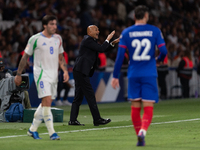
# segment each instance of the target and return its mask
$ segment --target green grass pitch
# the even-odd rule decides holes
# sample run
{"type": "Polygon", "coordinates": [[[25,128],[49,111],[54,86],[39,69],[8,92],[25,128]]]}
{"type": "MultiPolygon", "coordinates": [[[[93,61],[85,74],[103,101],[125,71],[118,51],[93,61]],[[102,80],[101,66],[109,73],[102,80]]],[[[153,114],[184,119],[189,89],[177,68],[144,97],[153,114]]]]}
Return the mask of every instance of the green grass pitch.
{"type": "Polygon", "coordinates": [[[137,139],[132,124],[130,114],[130,102],[98,104],[101,115],[104,118],[109,118],[113,121],[107,125],[95,127],[93,124],[92,117],[88,105],[81,105],[80,111],[78,119],[80,122],[85,124],[85,126],[68,126],[69,117],[71,108],[68,106],[58,108],[64,109],[64,122],[60,123],[54,123],[54,127],[61,139],[60,141],[51,141],[49,138],[46,127],[44,123],[41,124],[38,130],[41,140],[35,140],[32,138],[27,136],[26,133],[31,124],[32,123],[0,123],[0,150],[35,150],[39,149],[44,150],[135,150],[139,149],[152,150],[189,150],[200,149],[200,99],[195,99],[169,100],[161,101],[154,106],[154,117],[148,131],[145,139],[146,143],[146,147],[136,147],[137,139]]]}

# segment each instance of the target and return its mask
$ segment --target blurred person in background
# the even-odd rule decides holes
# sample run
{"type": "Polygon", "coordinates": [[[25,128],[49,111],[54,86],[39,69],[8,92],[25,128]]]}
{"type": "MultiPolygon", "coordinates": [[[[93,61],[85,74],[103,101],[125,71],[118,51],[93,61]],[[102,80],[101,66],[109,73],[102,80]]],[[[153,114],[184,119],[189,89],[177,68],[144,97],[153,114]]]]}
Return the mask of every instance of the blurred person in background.
{"type": "Polygon", "coordinates": [[[185,98],[189,98],[190,95],[189,94],[190,91],[189,82],[192,77],[193,66],[192,57],[191,59],[191,54],[190,50],[185,50],[184,53],[184,55],[181,60],[176,71],[177,71],[178,75],[178,76],[180,79],[181,84],[182,88],[182,96],[185,98]]]}
{"type": "Polygon", "coordinates": [[[160,99],[167,99],[167,92],[166,77],[169,72],[168,69],[168,56],[166,56],[163,62],[162,62],[157,66],[158,80],[158,84],[160,88],[160,93],[159,95],[160,99]]]}
{"type": "MultiPolygon", "coordinates": [[[[13,104],[14,103],[19,102],[23,104],[24,108],[28,109],[31,108],[31,104],[30,102],[29,95],[28,91],[22,91],[24,92],[19,92],[15,93],[15,92],[13,93],[11,92],[12,93],[9,101],[10,105],[12,101],[13,104]]],[[[13,77],[11,76],[15,76],[16,72],[17,71],[12,71],[9,69],[5,69],[3,57],[2,59],[1,57],[2,57],[0,52],[0,82],[3,79],[13,77]]],[[[2,100],[0,97],[0,106],[2,101],[2,100]]],[[[10,93],[10,92],[8,92],[8,96],[10,93]]],[[[2,86],[0,89],[3,88],[2,86]]],[[[25,73],[25,71],[22,72],[25,73]]],[[[6,85],[5,83],[4,85],[6,85]]]]}
{"type": "MultiPolygon", "coordinates": [[[[64,73],[62,69],[60,68],[59,67],[58,76],[58,80],[57,93],[57,97],[55,102],[56,106],[60,106],[64,105],[63,106],[67,105],[70,106],[72,105],[67,99],[70,88],[72,87],[68,82],[64,83],[63,82],[64,79],[63,78],[64,76],[63,75],[64,73]],[[64,90],[64,96],[62,102],[60,96],[61,92],[64,88],[65,92],[64,90]]],[[[66,64],[68,64],[68,55],[65,51],[63,54],[64,54],[64,59],[65,57],[66,64]]]]}
{"type": "Polygon", "coordinates": [[[97,65],[97,69],[95,70],[101,71],[105,71],[107,64],[107,59],[105,53],[99,53],[98,56],[97,65]]]}
{"type": "Polygon", "coordinates": [[[184,54],[184,51],[182,49],[178,49],[175,56],[174,57],[173,59],[172,57],[171,66],[172,67],[177,68],[184,54]]]}

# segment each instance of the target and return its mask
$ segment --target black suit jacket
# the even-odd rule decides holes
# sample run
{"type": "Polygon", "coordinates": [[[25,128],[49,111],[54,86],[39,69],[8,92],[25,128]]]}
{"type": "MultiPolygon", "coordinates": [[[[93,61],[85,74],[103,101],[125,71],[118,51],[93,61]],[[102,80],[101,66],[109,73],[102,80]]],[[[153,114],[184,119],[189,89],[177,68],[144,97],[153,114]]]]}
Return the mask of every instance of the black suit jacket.
{"type": "Polygon", "coordinates": [[[109,43],[105,41],[102,45],[98,44],[96,40],[90,36],[89,35],[85,35],[81,43],[78,57],[76,59],[75,64],[73,70],[80,72],[85,75],[91,77],[93,74],[97,64],[98,52],[105,52],[113,48],[109,43]]]}

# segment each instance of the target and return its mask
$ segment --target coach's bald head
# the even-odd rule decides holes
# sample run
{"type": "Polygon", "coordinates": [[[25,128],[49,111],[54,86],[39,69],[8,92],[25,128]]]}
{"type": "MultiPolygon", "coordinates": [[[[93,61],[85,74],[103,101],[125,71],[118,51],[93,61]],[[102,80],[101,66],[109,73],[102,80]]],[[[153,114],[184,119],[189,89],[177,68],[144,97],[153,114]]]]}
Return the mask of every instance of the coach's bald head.
{"type": "Polygon", "coordinates": [[[99,33],[100,32],[97,26],[95,25],[91,25],[87,27],[87,34],[95,39],[98,39],[99,33]]]}

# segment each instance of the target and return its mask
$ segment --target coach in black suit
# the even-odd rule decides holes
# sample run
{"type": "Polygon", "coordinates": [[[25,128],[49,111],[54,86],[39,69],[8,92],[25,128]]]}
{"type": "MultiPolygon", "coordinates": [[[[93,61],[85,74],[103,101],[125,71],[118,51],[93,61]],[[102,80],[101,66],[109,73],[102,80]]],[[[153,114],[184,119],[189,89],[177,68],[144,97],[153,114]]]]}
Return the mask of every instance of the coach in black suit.
{"type": "Polygon", "coordinates": [[[97,26],[93,25],[92,25],[87,28],[87,35],[85,35],[81,43],[78,57],[76,59],[75,64],[73,70],[73,75],[75,82],[75,96],[72,104],[69,125],[85,125],[80,123],[77,119],[79,111],[79,108],[82,102],[84,95],[87,101],[93,118],[93,122],[95,126],[102,125],[109,123],[111,120],[109,119],[105,119],[101,118],[97,105],[94,91],[90,83],[90,77],[93,76],[94,71],[97,64],[98,51],[99,52],[104,52],[109,50],[112,49],[115,44],[119,42],[119,38],[110,43],[109,42],[115,33],[115,31],[108,35],[106,40],[105,41],[102,45],[98,44],[96,40],[98,39],[99,34],[99,30],[97,26]]]}

